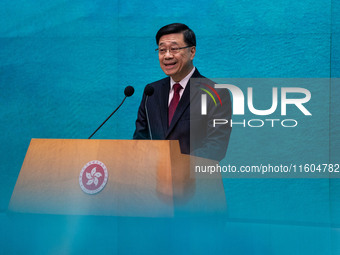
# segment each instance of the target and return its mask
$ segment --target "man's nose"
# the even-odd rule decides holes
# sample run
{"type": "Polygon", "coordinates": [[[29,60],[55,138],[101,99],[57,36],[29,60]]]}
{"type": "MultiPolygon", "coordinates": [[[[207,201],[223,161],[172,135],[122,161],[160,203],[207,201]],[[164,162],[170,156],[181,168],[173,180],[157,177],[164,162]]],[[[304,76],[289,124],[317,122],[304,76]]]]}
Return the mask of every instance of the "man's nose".
{"type": "Polygon", "coordinates": [[[169,51],[171,50],[167,50],[165,53],[164,57],[167,59],[172,58],[173,58],[173,54],[169,51]]]}

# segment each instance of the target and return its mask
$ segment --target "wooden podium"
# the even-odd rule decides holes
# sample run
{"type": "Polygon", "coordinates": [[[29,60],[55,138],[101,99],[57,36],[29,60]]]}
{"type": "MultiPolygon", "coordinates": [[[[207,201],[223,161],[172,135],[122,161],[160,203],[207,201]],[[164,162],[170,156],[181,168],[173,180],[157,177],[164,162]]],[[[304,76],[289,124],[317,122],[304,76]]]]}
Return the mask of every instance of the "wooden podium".
{"type": "Polygon", "coordinates": [[[192,170],[192,164],[215,164],[218,162],[181,154],[178,141],[160,140],[156,141],[144,140],[100,140],[32,139],[28,150],[9,205],[9,211],[23,213],[79,215],[103,215],[141,217],[173,217],[183,215],[226,214],[226,207],[225,196],[221,177],[212,179],[200,178],[192,170]],[[104,179],[107,181],[99,192],[95,194],[88,193],[82,189],[82,185],[92,187],[99,186],[104,179]],[[90,173],[85,171],[94,163],[103,164],[91,169],[90,173]],[[98,171],[106,169],[107,175],[98,171]]]}

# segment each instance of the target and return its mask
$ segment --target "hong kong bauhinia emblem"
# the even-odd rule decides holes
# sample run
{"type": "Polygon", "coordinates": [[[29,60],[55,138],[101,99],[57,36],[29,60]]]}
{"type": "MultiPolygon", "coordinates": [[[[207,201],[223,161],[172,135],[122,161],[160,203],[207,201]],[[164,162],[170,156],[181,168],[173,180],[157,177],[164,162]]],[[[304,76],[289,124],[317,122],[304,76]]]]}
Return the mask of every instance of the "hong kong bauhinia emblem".
{"type": "Polygon", "coordinates": [[[108,178],[108,172],[106,166],[101,162],[97,160],[93,160],[93,161],[88,162],[82,169],[79,176],[79,184],[81,188],[85,193],[90,194],[96,194],[103,190],[107,182],[108,178]]]}

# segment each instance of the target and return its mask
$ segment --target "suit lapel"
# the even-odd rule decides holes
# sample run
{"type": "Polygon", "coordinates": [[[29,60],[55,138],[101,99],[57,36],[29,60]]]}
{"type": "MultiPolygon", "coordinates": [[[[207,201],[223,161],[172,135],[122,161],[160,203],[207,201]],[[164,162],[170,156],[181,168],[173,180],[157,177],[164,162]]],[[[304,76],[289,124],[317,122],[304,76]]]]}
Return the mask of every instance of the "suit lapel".
{"type": "MultiPolygon", "coordinates": [[[[166,135],[165,133],[165,138],[169,137],[168,136],[172,131],[177,123],[180,119],[183,114],[190,105],[190,101],[191,97],[190,92],[190,79],[185,89],[177,107],[172,120],[171,124],[167,130],[166,135]]],[[[199,73],[197,69],[196,69],[191,78],[203,78],[203,76],[199,73]]],[[[167,95],[167,99],[166,103],[168,104],[168,101],[170,86],[169,84],[168,86],[167,95]]],[[[167,126],[168,118],[168,114],[166,114],[166,128],[167,126]]],[[[168,111],[168,106],[166,111],[167,113],[168,111]]],[[[169,79],[169,83],[170,85],[170,80],[169,79]]]]}
{"type": "Polygon", "coordinates": [[[166,137],[167,137],[179,120],[184,112],[189,106],[190,102],[190,80],[187,85],[179,102],[175,112],[171,123],[166,133],[166,137]]]}

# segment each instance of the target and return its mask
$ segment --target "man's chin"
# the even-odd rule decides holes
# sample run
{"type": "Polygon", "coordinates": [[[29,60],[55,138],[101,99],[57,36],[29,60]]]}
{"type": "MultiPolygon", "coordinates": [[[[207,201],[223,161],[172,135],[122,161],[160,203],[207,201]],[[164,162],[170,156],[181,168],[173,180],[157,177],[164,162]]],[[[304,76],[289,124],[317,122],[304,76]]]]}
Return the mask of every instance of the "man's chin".
{"type": "Polygon", "coordinates": [[[176,71],[175,70],[171,70],[163,69],[163,72],[168,76],[172,76],[176,74],[176,71]]]}

